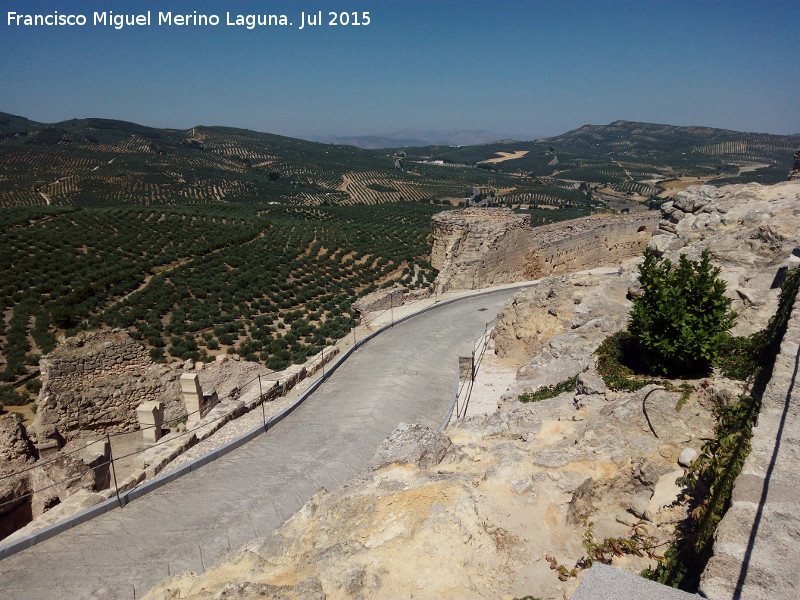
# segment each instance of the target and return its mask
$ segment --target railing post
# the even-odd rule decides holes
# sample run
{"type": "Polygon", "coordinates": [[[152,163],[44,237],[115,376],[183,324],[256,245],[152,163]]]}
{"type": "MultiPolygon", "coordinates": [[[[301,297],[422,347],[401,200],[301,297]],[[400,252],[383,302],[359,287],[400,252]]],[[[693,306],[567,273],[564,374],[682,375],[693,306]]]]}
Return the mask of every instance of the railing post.
{"type": "Polygon", "coordinates": [[[262,420],[264,428],[266,432],[266,424],[265,411],[263,394],[261,378],[260,374],[258,374],[259,392],[260,401],[262,412],[262,420]]]}
{"type": "Polygon", "coordinates": [[[107,441],[109,449],[109,459],[111,463],[111,467],[114,483],[116,497],[118,501],[119,506],[122,507],[122,503],[119,494],[119,490],[113,456],[113,450],[111,444],[110,436],[107,432],[107,441]]]}

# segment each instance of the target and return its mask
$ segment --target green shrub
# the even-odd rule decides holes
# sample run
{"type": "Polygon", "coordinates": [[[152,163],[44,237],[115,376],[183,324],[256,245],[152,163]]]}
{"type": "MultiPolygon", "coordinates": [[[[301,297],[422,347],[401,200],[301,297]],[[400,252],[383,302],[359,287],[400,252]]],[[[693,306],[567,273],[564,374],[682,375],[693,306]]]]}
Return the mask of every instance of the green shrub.
{"type": "Polygon", "coordinates": [[[637,371],[644,371],[648,366],[641,361],[641,352],[633,336],[625,329],[610,336],[604,340],[595,352],[597,357],[596,366],[598,373],[610,389],[620,391],[636,391],[651,383],[664,385],[664,380],[636,376],[633,366],[635,366],[637,371]]]}
{"type": "Polygon", "coordinates": [[[0,402],[5,406],[19,406],[28,404],[30,401],[27,395],[22,394],[18,392],[10,385],[0,386],[0,402]]]}
{"type": "Polygon", "coordinates": [[[638,267],[643,294],[634,299],[629,330],[639,344],[646,352],[651,368],[664,374],[675,375],[701,373],[707,371],[718,353],[728,331],[734,324],[736,315],[730,309],[731,300],[724,295],[726,285],[718,277],[720,269],[711,265],[709,251],[703,251],[700,262],[692,261],[681,255],[677,268],[667,259],[660,259],[648,248],[644,253],[645,261],[638,267]]]}
{"type": "Polygon", "coordinates": [[[664,557],[655,568],[641,572],[644,577],[688,591],[696,591],[700,576],[712,552],[715,531],[730,505],[734,482],[740,473],[749,452],[753,426],[757,420],[761,405],[760,401],[772,371],[800,285],[800,269],[793,269],[787,273],[782,283],[778,309],[765,329],[747,338],[732,338],[725,342],[726,349],[733,358],[722,356],[720,362],[744,369],[738,375],[752,375],[752,395],[742,397],[734,404],[717,406],[715,410],[717,422],[713,437],[704,444],[701,455],[678,483],[691,490],[698,503],[680,532],[675,544],[665,552],[664,557]],[[745,368],[748,356],[752,358],[749,368],[745,368]]]}

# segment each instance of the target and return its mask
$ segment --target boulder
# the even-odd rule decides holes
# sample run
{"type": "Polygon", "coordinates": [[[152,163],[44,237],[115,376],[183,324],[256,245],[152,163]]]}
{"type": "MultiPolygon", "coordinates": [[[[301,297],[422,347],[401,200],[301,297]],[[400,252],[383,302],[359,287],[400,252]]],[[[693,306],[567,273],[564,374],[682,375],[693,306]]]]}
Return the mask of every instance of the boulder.
{"type": "Polygon", "coordinates": [[[397,428],[381,445],[376,451],[370,463],[371,467],[376,470],[392,464],[404,464],[413,465],[423,469],[430,468],[439,464],[442,460],[451,443],[450,439],[444,434],[423,425],[401,423],[397,428]]]}
{"type": "Polygon", "coordinates": [[[578,394],[586,395],[599,394],[604,394],[608,389],[602,378],[593,370],[589,370],[578,375],[576,390],[578,394]]]}

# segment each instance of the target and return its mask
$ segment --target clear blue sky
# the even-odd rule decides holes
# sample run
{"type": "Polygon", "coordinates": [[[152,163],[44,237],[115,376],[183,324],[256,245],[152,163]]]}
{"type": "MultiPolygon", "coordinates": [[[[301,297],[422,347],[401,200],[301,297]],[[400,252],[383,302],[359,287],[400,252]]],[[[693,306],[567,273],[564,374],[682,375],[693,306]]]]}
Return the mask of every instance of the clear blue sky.
{"type": "Polygon", "coordinates": [[[47,122],[87,116],[124,119],[158,127],[188,128],[196,124],[235,126],[301,137],[374,134],[409,128],[450,130],[478,129],[529,137],[554,135],[587,123],[601,124],[620,119],[776,133],[800,133],[800,1],[761,1],[605,2],[516,0],[294,1],[90,1],[1,0],[0,5],[0,110],[47,122]],[[152,11],[218,13],[223,24],[212,28],[134,27],[118,30],[91,24],[93,10],[128,14],[152,11]],[[370,26],[298,28],[300,13],[321,10],[370,11],[370,26]],[[9,27],[7,12],[50,14],[87,14],[90,24],[84,27],[9,27]],[[295,26],[249,30],[224,25],[226,10],[235,13],[286,13],[295,26]]]}

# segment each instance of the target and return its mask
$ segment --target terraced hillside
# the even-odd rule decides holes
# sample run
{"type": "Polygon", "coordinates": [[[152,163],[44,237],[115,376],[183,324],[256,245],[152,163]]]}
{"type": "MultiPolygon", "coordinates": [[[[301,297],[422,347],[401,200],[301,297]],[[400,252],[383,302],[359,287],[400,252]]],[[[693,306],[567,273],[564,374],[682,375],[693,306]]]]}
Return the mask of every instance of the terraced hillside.
{"type": "Polygon", "coordinates": [[[77,119],[54,124],[43,124],[0,112],[0,206],[65,205],[90,206],[114,206],[248,202],[274,202],[321,205],[387,202],[398,200],[438,199],[455,195],[468,196],[472,186],[486,181],[487,173],[474,168],[459,172],[412,174],[396,169],[391,155],[347,146],[337,146],[232,128],[198,126],[188,130],[156,129],[126,122],[104,119],[77,119]],[[348,180],[364,181],[370,179],[378,186],[403,190],[396,193],[373,188],[373,194],[355,185],[351,194],[345,185],[348,180]]]}

